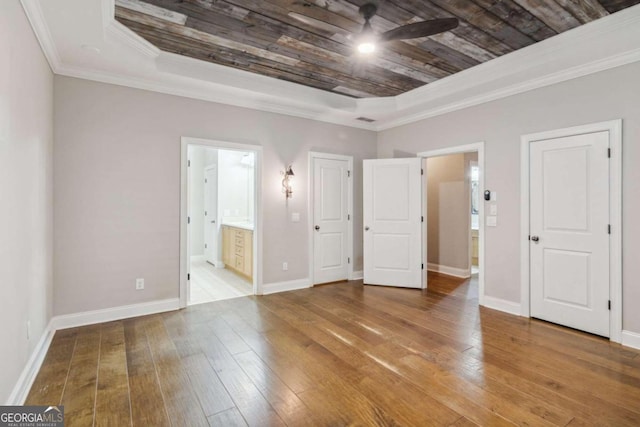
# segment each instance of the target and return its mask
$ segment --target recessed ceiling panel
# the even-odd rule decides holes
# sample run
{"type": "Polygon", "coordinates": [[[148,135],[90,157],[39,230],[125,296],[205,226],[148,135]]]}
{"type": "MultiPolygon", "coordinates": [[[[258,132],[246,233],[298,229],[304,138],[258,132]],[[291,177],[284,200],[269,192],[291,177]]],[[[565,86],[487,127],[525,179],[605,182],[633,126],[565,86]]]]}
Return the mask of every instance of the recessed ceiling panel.
{"type": "Polygon", "coordinates": [[[430,83],[639,3],[640,0],[585,0],[581,1],[487,0],[375,1],[377,11],[370,21],[373,32],[378,35],[404,25],[442,18],[457,18],[460,24],[454,29],[427,37],[378,43],[374,54],[364,55],[357,53],[356,42],[365,22],[358,10],[368,1],[324,0],[279,0],[261,1],[239,0],[116,0],[116,19],[161,50],[292,82],[357,98],[395,96],[430,83]]]}

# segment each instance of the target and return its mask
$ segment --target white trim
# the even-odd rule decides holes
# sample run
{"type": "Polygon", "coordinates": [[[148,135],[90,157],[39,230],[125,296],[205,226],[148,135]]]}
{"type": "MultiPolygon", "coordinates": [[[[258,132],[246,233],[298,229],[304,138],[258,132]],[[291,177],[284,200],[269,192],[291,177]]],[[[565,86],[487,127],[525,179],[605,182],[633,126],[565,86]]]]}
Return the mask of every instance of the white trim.
{"type": "Polygon", "coordinates": [[[267,295],[276,293],[296,290],[305,289],[312,287],[310,278],[306,278],[304,279],[300,279],[281,282],[278,282],[263,284],[262,289],[261,295],[267,295]]]}
{"type": "Polygon", "coordinates": [[[170,299],[160,300],[148,302],[102,309],[57,316],[53,317],[51,321],[52,329],[57,330],[83,326],[113,321],[135,317],[177,310],[179,310],[179,298],[172,298],[170,299]]]}
{"type": "Polygon", "coordinates": [[[464,269],[443,265],[432,263],[427,263],[427,270],[430,271],[439,273],[451,276],[465,279],[471,277],[471,273],[470,269],[464,269]]]}
{"type": "Polygon", "coordinates": [[[53,338],[55,331],[52,326],[51,320],[43,332],[38,342],[34,348],[13,389],[7,400],[6,405],[23,405],[26,399],[36,377],[41,367],[53,338]]]}
{"type": "MultiPolygon", "coordinates": [[[[416,155],[425,158],[464,153],[474,152],[478,152],[479,182],[479,187],[482,192],[485,187],[485,142],[480,142],[463,145],[449,147],[421,152],[416,155]]],[[[484,226],[485,222],[485,203],[479,203],[478,209],[479,227],[479,233],[478,240],[479,250],[478,265],[479,269],[478,282],[479,305],[485,305],[485,298],[488,298],[485,294],[485,230],[484,226]]],[[[425,214],[425,224],[428,219],[425,214]]]]}
{"type": "Polygon", "coordinates": [[[349,280],[363,280],[363,270],[358,270],[360,271],[354,271],[352,274],[352,278],[349,280]]]}
{"type": "MultiPolygon", "coordinates": [[[[375,127],[376,131],[381,131],[391,129],[422,120],[442,115],[489,102],[541,88],[597,73],[603,71],[640,61],[640,49],[627,52],[580,65],[537,78],[531,79],[495,90],[486,92],[480,95],[464,98],[460,101],[443,104],[419,112],[415,114],[405,115],[398,119],[382,120],[375,127]]],[[[429,99],[429,95],[425,94],[423,99],[429,99]]],[[[433,86],[435,82],[427,86],[433,86]]],[[[490,62],[498,60],[498,58],[490,62]]]]}
{"type": "Polygon", "coordinates": [[[530,143],[535,141],[589,133],[607,131],[610,136],[609,141],[611,150],[609,191],[610,221],[612,228],[610,239],[610,297],[611,301],[610,322],[610,341],[619,343],[622,339],[622,306],[623,302],[622,283],[622,136],[622,119],[614,120],[524,135],[521,138],[521,255],[521,316],[530,317],[530,258],[529,254],[530,246],[528,238],[529,234],[530,214],[529,194],[530,188],[530,143]]]}
{"type": "Polygon", "coordinates": [[[205,256],[203,255],[191,255],[190,258],[190,262],[192,263],[196,262],[200,262],[205,261],[205,256]]]}
{"type": "Polygon", "coordinates": [[[263,226],[262,185],[263,179],[262,175],[263,147],[256,145],[190,137],[181,137],[181,175],[180,210],[180,308],[188,307],[188,285],[187,276],[190,272],[190,265],[187,261],[190,257],[189,237],[187,221],[188,215],[188,145],[195,145],[213,148],[251,152],[255,154],[254,175],[255,184],[254,201],[253,264],[253,295],[260,295],[262,286],[263,259],[263,226]]]}
{"type": "Polygon", "coordinates": [[[510,301],[494,297],[489,296],[485,296],[484,301],[484,307],[504,312],[513,315],[520,316],[521,310],[521,305],[515,302],[510,301]]]}
{"type": "Polygon", "coordinates": [[[640,333],[631,332],[631,331],[622,330],[621,335],[621,345],[640,350],[640,333]]]}
{"type": "Polygon", "coordinates": [[[314,223],[314,160],[317,159],[323,159],[347,161],[350,174],[347,180],[348,194],[348,204],[347,208],[351,217],[349,224],[347,236],[347,252],[352,262],[348,263],[347,280],[354,280],[353,275],[354,252],[353,237],[355,224],[354,207],[354,190],[353,186],[354,180],[354,165],[353,156],[309,151],[308,156],[308,216],[308,233],[309,275],[312,286],[315,280],[314,275],[315,260],[314,251],[314,223]]]}
{"type": "Polygon", "coordinates": [[[34,31],[35,35],[48,62],[53,72],[57,74],[60,70],[61,64],[60,56],[57,49],[55,42],[52,36],[45,18],[39,3],[34,0],[21,0],[22,7],[34,31]]]}

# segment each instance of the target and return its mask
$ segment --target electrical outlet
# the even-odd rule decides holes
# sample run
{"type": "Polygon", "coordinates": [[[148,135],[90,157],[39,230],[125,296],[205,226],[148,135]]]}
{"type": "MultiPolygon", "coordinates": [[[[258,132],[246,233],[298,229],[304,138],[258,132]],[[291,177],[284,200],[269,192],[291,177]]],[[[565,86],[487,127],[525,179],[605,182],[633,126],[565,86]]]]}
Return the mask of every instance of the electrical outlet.
{"type": "Polygon", "coordinates": [[[144,288],[144,280],[143,278],[139,278],[137,279],[136,280],[136,290],[143,290],[144,288]]]}
{"type": "Polygon", "coordinates": [[[283,262],[282,266],[282,270],[284,271],[288,271],[288,264],[287,262],[283,262]]]}
{"type": "Polygon", "coordinates": [[[30,328],[31,330],[31,325],[30,320],[28,320],[26,325],[27,327],[27,340],[30,340],[31,333],[30,328]]]}

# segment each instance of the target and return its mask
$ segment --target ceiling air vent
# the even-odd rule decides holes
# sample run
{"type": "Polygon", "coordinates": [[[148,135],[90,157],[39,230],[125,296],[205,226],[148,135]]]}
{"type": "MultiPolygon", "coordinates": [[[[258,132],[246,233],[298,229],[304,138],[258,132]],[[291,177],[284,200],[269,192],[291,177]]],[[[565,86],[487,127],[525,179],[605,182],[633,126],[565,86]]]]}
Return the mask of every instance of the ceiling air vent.
{"type": "Polygon", "coordinates": [[[370,118],[364,117],[359,117],[355,120],[357,120],[369,123],[374,122],[375,122],[375,120],[370,118]]]}

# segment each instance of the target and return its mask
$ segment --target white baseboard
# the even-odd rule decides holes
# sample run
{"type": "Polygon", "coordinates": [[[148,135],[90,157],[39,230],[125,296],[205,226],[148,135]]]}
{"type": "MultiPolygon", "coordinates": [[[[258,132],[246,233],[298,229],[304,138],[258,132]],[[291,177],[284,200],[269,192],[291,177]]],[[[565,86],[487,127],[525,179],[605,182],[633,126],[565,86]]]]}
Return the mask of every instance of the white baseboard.
{"type": "Polygon", "coordinates": [[[300,279],[282,282],[278,282],[263,284],[262,289],[262,295],[267,295],[282,292],[294,290],[305,289],[311,287],[311,281],[308,277],[304,279],[300,279]]]}
{"type": "Polygon", "coordinates": [[[437,272],[443,274],[460,278],[468,278],[472,275],[470,269],[464,269],[431,263],[428,263],[427,266],[428,271],[437,272]]]}
{"type": "Polygon", "coordinates": [[[45,358],[54,335],[55,331],[52,327],[52,322],[50,321],[34,349],[8,399],[5,405],[18,406],[23,405],[45,358]]]}
{"type": "Polygon", "coordinates": [[[630,347],[636,349],[640,349],[640,333],[637,333],[623,330],[622,333],[622,340],[621,344],[624,346],[630,347]]]}
{"type": "Polygon", "coordinates": [[[363,278],[363,271],[361,270],[359,271],[355,271],[352,273],[352,277],[351,280],[362,280],[363,278]]]}
{"type": "Polygon", "coordinates": [[[146,315],[176,310],[180,309],[180,303],[178,298],[169,299],[129,305],[65,315],[55,316],[51,322],[54,330],[64,329],[106,322],[146,315]]]}
{"type": "Polygon", "coordinates": [[[520,303],[505,300],[498,298],[492,297],[485,295],[483,299],[483,306],[488,308],[493,309],[515,315],[520,316],[521,314],[521,307],[520,303]]]}

